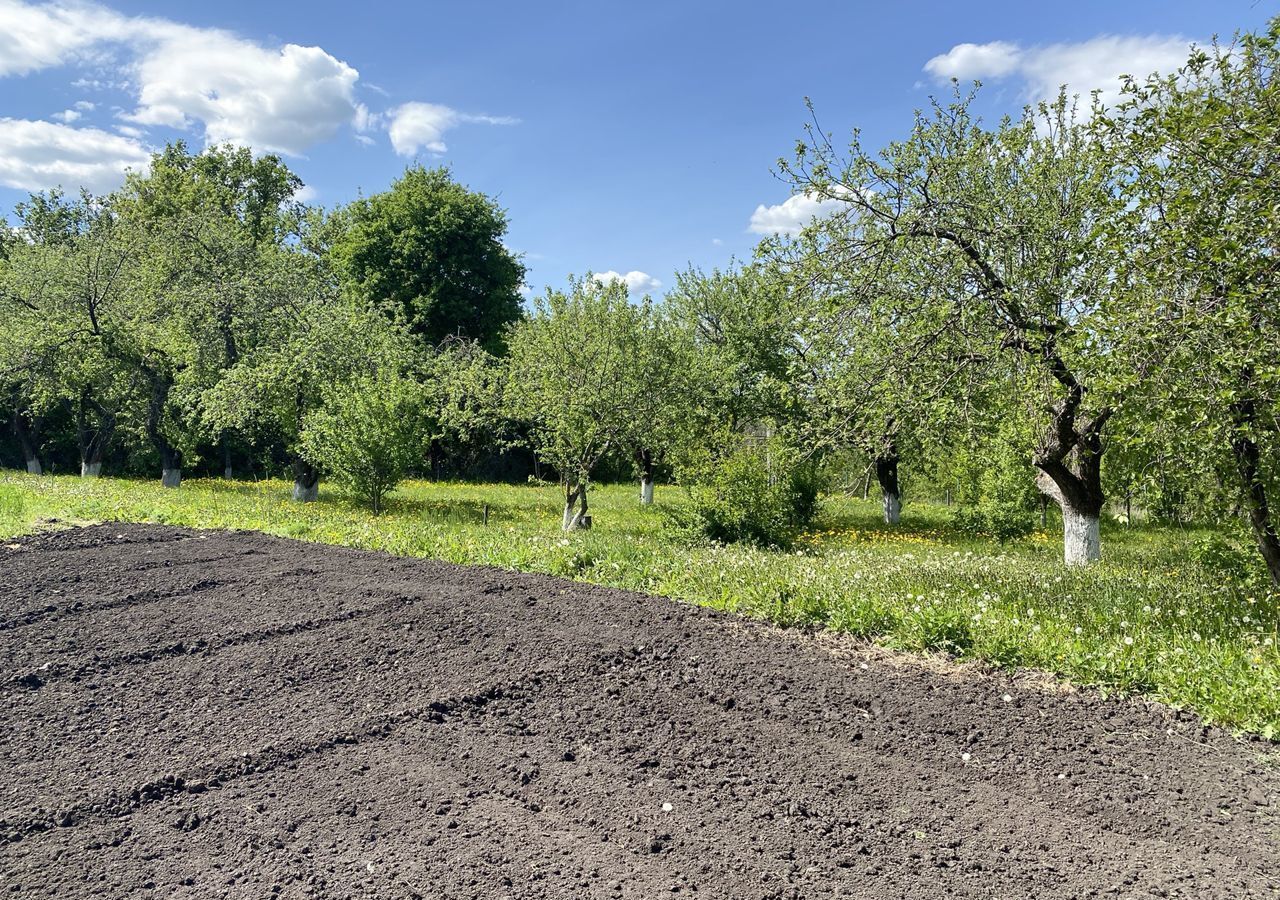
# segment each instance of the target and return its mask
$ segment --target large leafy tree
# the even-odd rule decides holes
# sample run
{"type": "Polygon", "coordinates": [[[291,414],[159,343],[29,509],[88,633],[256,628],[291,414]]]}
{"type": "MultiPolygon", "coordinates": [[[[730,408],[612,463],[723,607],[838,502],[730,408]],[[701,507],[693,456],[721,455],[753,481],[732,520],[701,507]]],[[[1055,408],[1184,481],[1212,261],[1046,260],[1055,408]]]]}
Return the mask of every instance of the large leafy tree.
{"type": "Polygon", "coordinates": [[[1116,220],[1134,302],[1117,313],[1110,339],[1148,375],[1127,383],[1139,419],[1138,438],[1155,447],[1177,446],[1184,468],[1220,473],[1222,482],[1234,486],[1272,580],[1280,585],[1280,539],[1275,508],[1280,488],[1280,313],[1276,286],[1280,257],[1280,17],[1262,34],[1245,34],[1232,45],[1198,49],[1176,74],[1128,83],[1118,114],[1101,120],[1099,130],[1125,163],[1125,216],[1116,220]]]}
{"type": "MultiPolygon", "coordinates": [[[[1114,212],[1111,158],[1077,121],[1066,97],[991,129],[974,120],[966,97],[919,114],[908,138],[873,155],[855,137],[846,152],[818,129],[798,146],[795,160],[782,165],[798,189],[839,205],[842,239],[829,245],[829,264],[875,273],[904,253],[936,259],[948,290],[929,295],[945,304],[962,304],[975,331],[969,359],[995,377],[1017,376],[1027,407],[1010,413],[1030,417],[1038,436],[1031,456],[1040,489],[1062,507],[1065,558],[1072,565],[1100,558],[1099,522],[1104,502],[1101,474],[1105,429],[1116,409],[1095,375],[1107,362],[1098,341],[1099,316],[1112,298],[1114,265],[1098,225],[1114,212]]],[[[918,306],[902,308],[903,315],[938,317],[918,306]]]]}
{"type": "Polygon", "coordinates": [[[148,172],[132,175],[112,203],[113,213],[143,247],[139,274],[130,286],[130,325],[111,351],[139,373],[147,389],[145,433],[161,457],[164,484],[175,487],[180,481],[183,458],[202,436],[201,399],[244,352],[270,332],[265,325],[279,308],[294,299],[281,272],[285,244],[298,230],[297,211],[289,201],[301,183],[276,156],[254,157],[247,148],[217,147],[193,155],[179,142],[154,156],[148,172]]]}
{"type": "Polygon", "coordinates": [[[507,228],[506,214],[493,199],[456,183],[447,169],[409,168],[388,190],[354,202],[333,214],[325,241],[344,288],[357,297],[377,306],[393,319],[407,325],[424,343],[435,347],[450,336],[476,341],[491,353],[500,350],[505,329],[521,315],[519,288],[525,273],[521,262],[502,244],[507,228]]]}
{"type": "Polygon", "coordinates": [[[13,414],[12,422],[30,472],[40,472],[41,423],[57,407],[70,406],[74,414],[83,475],[94,477],[101,471],[103,454],[116,431],[122,409],[135,398],[135,381],[114,352],[129,318],[129,286],[137,276],[139,257],[136,236],[120,225],[101,201],[85,194],[73,200],[55,193],[37,194],[17,207],[21,238],[12,242],[0,272],[0,311],[4,315],[0,333],[0,380],[5,383],[13,414]]]}
{"type": "Polygon", "coordinates": [[[902,506],[901,464],[907,456],[919,463],[926,447],[953,444],[974,399],[973,341],[982,337],[984,322],[976,321],[968,304],[956,302],[945,269],[949,261],[927,245],[902,245],[880,259],[865,260],[845,257],[849,220],[834,217],[816,220],[795,239],[770,238],[757,249],[760,260],[786,288],[786,306],[791,312],[783,346],[790,347],[786,378],[798,413],[794,426],[800,444],[820,450],[853,450],[865,457],[880,486],[886,523],[897,524],[902,506]]]}

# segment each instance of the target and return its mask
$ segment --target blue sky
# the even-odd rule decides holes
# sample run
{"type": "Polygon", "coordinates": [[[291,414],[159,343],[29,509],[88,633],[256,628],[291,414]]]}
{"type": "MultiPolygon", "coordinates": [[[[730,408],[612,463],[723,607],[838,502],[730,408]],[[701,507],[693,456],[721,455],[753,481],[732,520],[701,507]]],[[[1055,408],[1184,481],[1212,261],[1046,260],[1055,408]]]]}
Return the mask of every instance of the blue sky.
{"type": "Polygon", "coordinates": [[[1066,82],[1079,91],[1112,86],[1118,73],[1168,67],[1185,57],[1187,43],[1261,26],[1278,10],[1256,0],[1208,2],[932,3],[559,2],[417,3],[281,2],[50,4],[0,0],[0,209],[6,212],[31,189],[83,182],[105,191],[164,142],[182,137],[194,146],[225,139],[281,152],[306,183],[309,200],[329,206],[384,188],[410,161],[450,165],[459,181],[497,197],[510,214],[509,246],[524,254],[533,290],[587,270],[627,274],[636,291],[660,291],[688,264],[710,267],[748,255],[763,231],[796,228],[815,208],[771,175],[775,160],[790,151],[805,122],[804,96],[812,96],[824,127],[840,135],[856,124],[871,145],[900,136],[916,109],[951,76],[985,81],[983,108],[994,114],[1015,110],[1066,82]]]}

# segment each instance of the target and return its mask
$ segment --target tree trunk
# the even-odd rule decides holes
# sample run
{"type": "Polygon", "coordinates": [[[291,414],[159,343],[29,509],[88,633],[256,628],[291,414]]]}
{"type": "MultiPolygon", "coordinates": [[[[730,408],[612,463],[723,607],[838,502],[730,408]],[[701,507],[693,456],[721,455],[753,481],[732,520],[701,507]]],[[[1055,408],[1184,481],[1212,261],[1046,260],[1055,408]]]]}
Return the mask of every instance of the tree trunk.
{"type": "Polygon", "coordinates": [[[585,530],[591,527],[591,518],[588,513],[587,486],[585,481],[579,484],[566,483],[566,501],[562,523],[562,529],[567,532],[577,530],[585,530]]]}
{"type": "Polygon", "coordinates": [[[224,469],[224,480],[232,480],[234,476],[232,460],[232,454],[229,435],[224,431],[221,437],[221,445],[224,469]]]}
{"type": "Polygon", "coordinates": [[[1086,390],[1072,377],[1059,378],[1071,386],[1068,396],[1053,407],[1053,418],[1033,461],[1038,470],[1036,480],[1039,490],[1058,504],[1062,511],[1064,535],[1064,561],[1069,566],[1088,565],[1101,559],[1100,520],[1105,501],[1101,478],[1101,461],[1104,449],[1102,432],[1113,411],[1105,409],[1089,420],[1079,421],[1078,416],[1086,390]]]}
{"type": "Polygon", "coordinates": [[[163,431],[163,416],[172,382],[166,377],[148,368],[143,370],[151,383],[151,396],[148,406],[146,425],[147,433],[160,455],[162,464],[162,486],[169,488],[176,488],[180,486],[181,478],[182,452],[169,442],[163,431]]]}
{"type": "Polygon", "coordinates": [[[182,454],[170,447],[168,452],[160,451],[160,484],[168,488],[179,488],[182,484],[182,454]]]}
{"type": "Polygon", "coordinates": [[[1086,565],[1098,561],[1101,557],[1100,534],[1100,515],[1094,514],[1068,507],[1063,507],[1064,533],[1064,560],[1067,565],[1074,566],[1086,565]]]}
{"type": "Polygon", "coordinates": [[[77,409],[77,432],[81,464],[81,478],[100,478],[103,453],[113,437],[117,422],[115,413],[96,400],[87,388],[82,393],[77,409]],[[89,427],[88,414],[91,409],[97,418],[96,427],[89,427]]]}
{"type": "Polygon", "coordinates": [[[292,491],[292,499],[299,502],[315,502],[318,498],[318,490],[319,472],[315,467],[303,460],[295,460],[292,465],[294,480],[292,491]]]}
{"type": "Polygon", "coordinates": [[[1086,566],[1101,559],[1100,522],[1104,500],[1100,476],[1100,455],[1077,449],[1075,463],[1071,467],[1062,462],[1049,467],[1052,471],[1041,470],[1037,475],[1037,485],[1041,492],[1057,503],[1062,511],[1064,540],[1064,562],[1069,566],[1086,566]],[[1082,463],[1080,457],[1086,457],[1082,463]]]}
{"type": "Polygon", "coordinates": [[[902,504],[898,468],[899,459],[895,448],[891,444],[888,449],[878,456],[874,460],[876,478],[882,490],[883,504],[883,516],[886,524],[894,525],[899,524],[902,504]]]}
{"type": "Polygon", "coordinates": [[[1256,405],[1251,399],[1233,404],[1232,413],[1237,429],[1231,443],[1251,527],[1273,584],[1280,586],[1280,541],[1271,514],[1267,492],[1261,477],[1261,453],[1257,444],[1249,435],[1249,430],[1256,420],[1256,405]]]}
{"type": "Polygon", "coordinates": [[[654,501],[654,462],[652,452],[646,449],[637,451],[637,462],[640,473],[640,505],[652,505],[654,501]]]}
{"type": "Polygon", "coordinates": [[[38,475],[43,475],[43,466],[39,455],[40,433],[42,422],[42,417],[36,417],[30,420],[20,411],[15,410],[12,421],[13,431],[20,445],[24,458],[27,474],[38,475]]]}

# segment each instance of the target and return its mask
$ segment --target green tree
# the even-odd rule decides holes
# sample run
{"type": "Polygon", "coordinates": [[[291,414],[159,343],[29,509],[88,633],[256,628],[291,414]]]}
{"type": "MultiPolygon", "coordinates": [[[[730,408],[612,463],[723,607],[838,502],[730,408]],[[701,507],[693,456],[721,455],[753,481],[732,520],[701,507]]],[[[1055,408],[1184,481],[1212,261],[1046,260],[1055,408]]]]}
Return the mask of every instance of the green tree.
{"type": "Polygon", "coordinates": [[[104,449],[112,442],[122,409],[134,399],[135,387],[131,374],[110,351],[128,316],[128,286],[139,268],[134,239],[121,227],[103,202],[85,194],[73,201],[55,192],[35,195],[17,207],[23,239],[12,242],[0,272],[0,383],[4,383],[13,413],[12,424],[30,472],[41,472],[41,427],[47,415],[59,407],[72,407],[80,451],[82,476],[93,477],[100,473],[104,449]]]}
{"type": "Polygon", "coordinates": [[[397,372],[384,370],[372,375],[365,374],[330,388],[323,406],[307,415],[301,437],[302,453],[317,467],[332,474],[337,481],[368,504],[376,516],[384,510],[386,497],[424,457],[432,431],[422,384],[397,372]]]}
{"type": "Polygon", "coordinates": [[[245,347],[239,358],[201,397],[202,413],[211,434],[233,429],[259,442],[279,442],[287,453],[294,479],[292,498],[304,503],[318,498],[320,470],[303,450],[302,437],[306,420],[334,396],[330,386],[345,384],[358,377],[370,377],[381,368],[405,369],[414,355],[408,336],[375,311],[343,300],[326,276],[320,260],[296,249],[278,250],[268,284],[281,299],[259,323],[254,342],[245,347]]]}
{"type": "MultiPolygon", "coordinates": [[[[842,236],[827,264],[865,273],[880,271],[905,254],[934,261],[947,289],[929,294],[938,303],[964,307],[969,345],[968,364],[985,370],[986,377],[1018,376],[1026,407],[1010,413],[1030,416],[1038,436],[1032,456],[1040,489],[1062,506],[1064,525],[1064,555],[1068,564],[1083,564],[1100,558],[1099,521],[1104,502],[1101,475],[1105,428],[1116,410],[1096,374],[1108,364],[1098,340],[1101,314],[1112,298],[1114,262],[1097,226],[1115,211],[1112,162],[1106,150],[1077,121],[1073,105],[1064,97],[989,130],[972,119],[969,98],[960,97],[918,115],[908,138],[872,155],[855,135],[847,153],[816,128],[798,147],[795,161],[781,163],[797,189],[835,204],[842,236]]],[[[933,309],[915,304],[901,308],[901,314],[942,321],[933,309]]]]}
{"type": "Polygon", "coordinates": [[[1109,339],[1136,363],[1123,384],[1147,441],[1157,446],[1178,445],[1181,465],[1193,471],[1221,473],[1223,483],[1233,485],[1273,582],[1280,584],[1280,544],[1274,507],[1280,486],[1280,309],[1276,296],[1277,249],[1280,245],[1280,88],[1280,21],[1277,17],[1263,33],[1242,35],[1231,45],[1197,49],[1177,73],[1140,82],[1130,79],[1117,113],[1099,121],[1099,139],[1113,144],[1124,165],[1125,215],[1115,220],[1113,240],[1125,250],[1124,274],[1135,302],[1117,311],[1109,339]]]}
{"type": "Polygon", "coordinates": [[[648,300],[630,303],[625,283],[617,281],[601,284],[589,276],[570,280],[568,292],[550,290],[536,302],[534,314],[516,324],[507,335],[509,354],[505,404],[510,417],[527,422],[536,454],[559,472],[565,490],[564,531],[589,527],[587,490],[591,473],[607,452],[625,452],[645,430],[663,396],[655,387],[663,382],[654,345],[659,339],[653,306],[648,300]]]}
{"type": "Polygon", "coordinates": [[[503,243],[507,227],[506,213],[490,198],[456,183],[447,169],[429,169],[413,166],[386,191],[354,202],[334,214],[323,238],[345,289],[358,298],[374,304],[394,320],[405,324],[425,343],[434,347],[450,336],[474,340],[490,352],[499,352],[505,328],[521,315],[519,289],[525,269],[503,243]]]}
{"type": "MultiPolygon", "coordinates": [[[[146,246],[140,275],[133,286],[134,326],[127,342],[118,342],[116,350],[140,372],[149,389],[145,432],[160,455],[166,485],[179,484],[183,457],[201,438],[203,396],[262,334],[264,321],[292,298],[279,279],[280,253],[299,228],[298,209],[290,200],[301,184],[277,156],[254,157],[248,148],[214,147],[193,155],[179,142],[155,155],[147,172],[131,175],[112,204],[115,214],[139,235],[146,246]]],[[[223,445],[225,470],[231,469],[226,435],[216,435],[223,445]]]]}

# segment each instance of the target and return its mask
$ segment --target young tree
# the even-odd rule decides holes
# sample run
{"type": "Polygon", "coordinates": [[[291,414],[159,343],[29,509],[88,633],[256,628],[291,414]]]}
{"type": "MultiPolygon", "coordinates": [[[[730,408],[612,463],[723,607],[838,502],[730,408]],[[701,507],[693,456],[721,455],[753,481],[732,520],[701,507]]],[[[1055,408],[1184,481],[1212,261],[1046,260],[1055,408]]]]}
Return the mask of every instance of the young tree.
{"type": "Polygon", "coordinates": [[[1175,442],[1194,468],[1222,471],[1225,483],[1234,484],[1271,580],[1280,585],[1280,547],[1275,508],[1280,480],[1280,308],[1275,289],[1280,242],[1280,23],[1277,17],[1263,34],[1244,34],[1232,45],[1197,49],[1178,73],[1141,82],[1130,80],[1117,114],[1099,122],[1100,139],[1111,142],[1124,162],[1125,215],[1117,220],[1115,241],[1123,244],[1133,303],[1117,310],[1110,338],[1120,352],[1142,360],[1148,378],[1129,378],[1124,384],[1148,441],[1160,446],[1175,442]]]}
{"type": "Polygon", "coordinates": [[[1040,436],[1032,458],[1040,489],[1061,506],[1064,520],[1064,557],[1068,564],[1084,564],[1100,558],[1099,523],[1104,501],[1101,472],[1105,428],[1115,408],[1092,380],[1103,353],[1098,343],[1098,315],[1111,297],[1114,264],[1097,226],[1115,211],[1111,158],[1075,119],[1075,109],[1064,97],[990,131],[973,120],[968,99],[960,98],[918,115],[910,136],[876,156],[865,151],[855,134],[847,154],[837,149],[829,136],[815,130],[798,147],[795,161],[780,163],[798,189],[836,205],[844,232],[828,263],[875,272],[906,252],[937,260],[950,289],[932,295],[965,307],[986,325],[971,348],[970,361],[997,373],[1020,370],[1040,436]]]}
{"type": "Polygon", "coordinates": [[[530,423],[531,438],[537,455],[559,472],[566,493],[562,525],[566,531],[589,527],[587,490],[591,473],[606,452],[627,449],[649,421],[661,394],[653,386],[661,382],[654,343],[658,340],[652,304],[647,300],[631,304],[625,284],[617,280],[602,284],[590,277],[570,280],[568,292],[550,290],[538,301],[533,315],[515,325],[508,334],[509,362],[505,400],[510,416],[530,423]]]}
{"type": "Polygon", "coordinates": [[[450,336],[476,341],[489,352],[499,352],[504,330],[521,315],[519,289],[525,269],[502,242],[507,228],[506,214],[491,198],[455,183],[447,169],[429,169],[413,166],[386,191],[354,202],[334,214],[323,238],[342,284],[352,296],[377,306],[395,321],[406,324],[427,346],[434,348],[450,336]]]}
{"type": "Polygon", "coordinates": [[[386,497],[407,475],[411,468],[422,461],[432,433],[422,385],[398,372],[384,370],[372,375],[363,375],[330,388],[323,406],[307,415],[301,437],[301,451],[317,468],[331,473],[338,482],[369,504],[375,516],[383,511],[386,497]]]}

